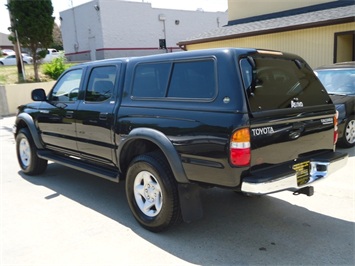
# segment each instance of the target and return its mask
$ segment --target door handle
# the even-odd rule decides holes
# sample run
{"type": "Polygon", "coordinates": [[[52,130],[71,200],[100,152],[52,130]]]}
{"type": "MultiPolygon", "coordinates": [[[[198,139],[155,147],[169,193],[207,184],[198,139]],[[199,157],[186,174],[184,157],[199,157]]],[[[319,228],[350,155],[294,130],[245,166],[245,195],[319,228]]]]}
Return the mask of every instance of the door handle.
{"type": "Polygon", "coordinates": [[[102,120],[107,120],[108,118],[108,113],[100,113],[99,115],[99,119],[102,120]]]}
{"type": "Polygon", "coordinates": [[[68,118],[73,118],[73,113],[75,112],[71,111],[67,111],[65,117],[68,118]]]}

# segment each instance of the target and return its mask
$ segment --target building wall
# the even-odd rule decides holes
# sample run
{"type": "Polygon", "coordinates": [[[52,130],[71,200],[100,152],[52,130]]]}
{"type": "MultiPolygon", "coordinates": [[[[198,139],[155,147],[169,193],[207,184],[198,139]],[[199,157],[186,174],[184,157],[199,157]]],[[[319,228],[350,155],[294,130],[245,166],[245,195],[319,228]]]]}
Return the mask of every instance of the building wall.
{"type": "Polygon", "coordinates": [[[205,49],[209,48],[224,47],[247,47],[269,49],[278,50],[297,54],[304,58],[309,63],[311,67],[315,67],[333,63],[334,51],[334,37],[335,33],[351,31],[355,30],[355,22],[341,24],[298,30],[277,33],[254,36],[250,37],[229,39],[211,42],[187,45],[187,50],[205,49]]]}
{"type": "Polygon", "coordinates": [[[150,3],[121,1],[97,0],[66,10],[60,13],[62,19],[61,26],[64,48],[67,58],[72,61],[76,61],[117,57],[143,55],[176,51],[180,50],[176,43],[181,40],[198,34],[203,31],[216,29],[227,24],[227,12],[213,12],[189,11],[152,8],[150,3]],[[159,39],[166,38],[167,50],[159,48],[159,39]],[[165,20],[159,20],[159,15],[164,15],[165,20]],[[95,9],[96,4],[99,8],[95,9]]]}
{"type": "Polygon", "coordinates": [[[229,21],[245,18],[261,15],[273,13],[287,10],[309,6],[319,4],[330,2],[334,2],[334,0],[274,0],[228,0],[228,17],[229,21]]]}
{"type": "Polygon", "coordinates": [[[68,59],[71,61],[85,61],[90,60],[91,54],[90,45],[92,45],[94,39],[94,47],[103,47],[102,29],[101,21],[98,13],[94,8],[94,2],[85,4],[72,8],[60,13],[61,23],[61,27],[63,42],[63,46],[66,54],[69,54],[68,59]]]}

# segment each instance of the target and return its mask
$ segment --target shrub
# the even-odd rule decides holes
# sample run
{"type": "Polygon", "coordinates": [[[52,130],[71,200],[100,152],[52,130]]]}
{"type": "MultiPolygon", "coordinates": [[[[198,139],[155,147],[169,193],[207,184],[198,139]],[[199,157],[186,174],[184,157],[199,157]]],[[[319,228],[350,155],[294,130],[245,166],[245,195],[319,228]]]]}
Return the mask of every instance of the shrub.
{"type": "Polygon", "coordinates": [[[43,73],[47,75],[52,78],[52,79],[57,80],[62,73],[68,68],[72,65],[70,65],[65,63],[65,58],[64,56],[60,56],[60,57],[53,59],[52,62],[43,64],[42,69],[43,69],[43,73]]]}

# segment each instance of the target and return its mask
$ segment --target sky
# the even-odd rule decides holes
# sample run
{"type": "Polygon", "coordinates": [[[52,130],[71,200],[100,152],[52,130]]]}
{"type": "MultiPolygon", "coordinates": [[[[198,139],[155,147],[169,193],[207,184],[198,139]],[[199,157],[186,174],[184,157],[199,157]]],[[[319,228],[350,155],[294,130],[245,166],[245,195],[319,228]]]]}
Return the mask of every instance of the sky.
{"type": "MultiPolygon", "coordinates": [[[[165,8],[169,9],[190,10],[196,10],[201,7],[205,11],[226,11],[228,7],[228,0],[129,0],[135,2],[147,2],[151,3],[153,8],[165,8]]],[[[56,19],[56,23],[59,24],[59,12],[85,3],[90,2],[90,0],[52,0],[52,4],[54,9],[53,15],[56,19]]],[[[8,0],[0,0],[0,32],[8,34],[10,32],[6,29],[10,26],[9,15],[6,6],[8,0]]],[[[120,1],[118,0],[105,0],[108,1],[120,1]]]]}

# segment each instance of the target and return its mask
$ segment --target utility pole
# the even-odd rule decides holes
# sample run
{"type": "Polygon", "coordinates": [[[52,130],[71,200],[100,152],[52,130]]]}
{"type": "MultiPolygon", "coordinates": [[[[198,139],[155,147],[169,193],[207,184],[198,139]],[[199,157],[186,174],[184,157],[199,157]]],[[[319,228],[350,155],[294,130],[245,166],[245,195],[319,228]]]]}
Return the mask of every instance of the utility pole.
{"type": "MultiPolygon", "coordinates": [[[[16,31],[13,31],[14,25],[14,20],[12,16],[12,14],[9,9],[10,24],[12,29],[12,35],[15,41],[13,42],[14,46],[14,50],[15,52],[17,65],[18,77],[18,82],[25,81],[23,66],[22,55],[19,41],[18,40],[18,36],[16,31]]],[[[7,0],[8,5],[10,4],[11,0],[7,0]]]]}
{"type": "Polygon", "coordinates": [[[164,38],[162,42],[162,45],[166,52],[167,53],[168,53],[168,49],[166,43],[166,26],[165,22],[166,20],[166,16],[164,14],[160,14],[158,17],[159,21],[162,21],[163,23],[163,28],[164,38]]]}

